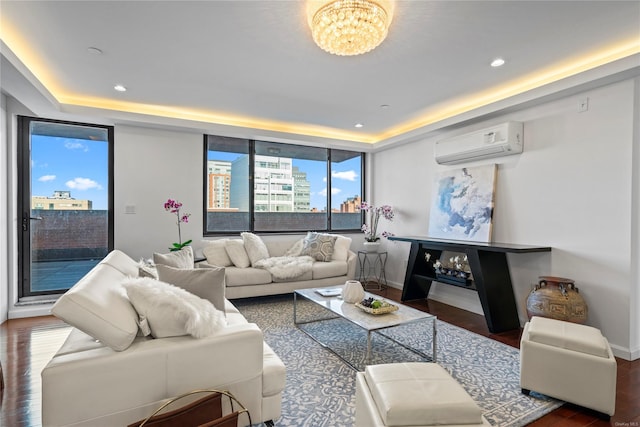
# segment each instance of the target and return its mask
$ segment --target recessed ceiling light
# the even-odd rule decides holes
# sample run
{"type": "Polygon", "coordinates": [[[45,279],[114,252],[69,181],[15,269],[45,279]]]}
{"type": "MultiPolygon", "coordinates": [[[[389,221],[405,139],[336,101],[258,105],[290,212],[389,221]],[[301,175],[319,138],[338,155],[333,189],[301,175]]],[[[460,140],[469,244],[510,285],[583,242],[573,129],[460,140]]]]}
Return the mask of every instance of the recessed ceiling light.
{"type": "Polygon", "coordinates": [[[502,58],[497,58],[493,60],[490,65],[493,67],[499,67],[505,64],[505,60],[502,58]]]}
{"type": "Polygon", "coordinates": [[[379,106],[381,107],[379,108],[386,109],[390,107],[391,106],[387,104],[383,104],[379,106]]]}
{"type": "Polygon", "coordinates": [[[358,128],[362,128],[364,125],[362,123],[358,123],[354,125],[356,126],[354,127],[358,128]]]}
{"type": "Polygon", "coordinates": [[[101,49],[94,47],[88,47],[87,49],[88,53],[95,55],[100,55],[103,53],[101,49]]]}
{"type": "Polygon", "coordinates": [[[123,92],[127,91],[127,88],[124,86],[119,84],[114,86],[114,90],[121,92],[123,92]]]}

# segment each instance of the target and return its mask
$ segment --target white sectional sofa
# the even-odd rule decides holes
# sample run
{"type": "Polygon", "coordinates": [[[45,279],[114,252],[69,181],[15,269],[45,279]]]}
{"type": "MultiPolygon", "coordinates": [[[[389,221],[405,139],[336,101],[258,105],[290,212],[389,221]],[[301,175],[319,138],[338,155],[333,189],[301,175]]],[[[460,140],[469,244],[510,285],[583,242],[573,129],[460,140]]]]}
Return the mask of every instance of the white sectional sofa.
{"type": "MultiPolygon", "coordinates": [[[[139,264],[122,252],[117,250],[112,252],[55,303],[52,313],[75,327],[63,345],[42,371],[42,426],[124,426],[146,417],[170,398],[195,389],[228,389],[249,410],[253,423],[275,420],[280,416],[282,391],[285,385],[285,365],[264,341],[262,331],[254,324],[249,323],[228,300],[223,298],[224,314],[212,304],[202,300],[218,318],[227,320],[214,334],[199,339],[189,335],[156,338],[141,336],[143,317],[131,296],[127,283],[154,279],[130,279],[138,276],[139,264]]],[[[156,307],[160,315],[168,318],[177,317],[169,306],[156,307]]],[[[208,293],[214,290],[194,287],[192,291],[208,293]]],[[[153,312],[148,311],[145,318],[151,322],[153,312]]],[[[210,274],[214,276],[220,272],[213,270],[210,274]]],[[[153,333],[156,320],[150,326],[153,333]]],[[[223,282],[217,288],[224,290],[223,282]]]]}
{"type": "Polygon", "coordinates": [[[290,293],[297,289],[319,287],[343,284],[348,280],[353,280],[356,274],[357,256],[350,248],[352,239],[344,236],[319,233],[309,233],[305,236],[295,235],[258,237],[249,233],[242,233],[241,238],[209,240],[201,242],[203,246],[201,250],[206,260],[203,264],[225,267],[226,298],[231,299],[290,293]],[[313,250],[305,251],[305,243],[309,241],[309,235],[334,236],[333,251],[328,262],[314,259],[310,268],[298,277],[282,278],[276,277],[266,269],[257,267],[261,260],[286,257],[299,258],[306,253],[313,254],[313,250]],[[255,245],[261,246],[260,241],[266,246],[261,251],[254,248],[255,245]]]}

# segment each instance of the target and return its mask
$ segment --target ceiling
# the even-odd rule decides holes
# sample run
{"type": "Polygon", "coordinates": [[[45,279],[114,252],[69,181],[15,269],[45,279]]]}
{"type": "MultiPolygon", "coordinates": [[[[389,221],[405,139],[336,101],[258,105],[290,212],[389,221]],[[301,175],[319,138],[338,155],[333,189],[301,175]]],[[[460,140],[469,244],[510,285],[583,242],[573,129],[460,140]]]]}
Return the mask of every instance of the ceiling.
{"type": "Polygon", "coordinates": [[[314,45],[308,26],[304,1],[239,0],[218,1],[0,1],[0,34],[3,57],[37,88],[57,111],[86,116],[98,116],[116,123],[150,123],[188,127],[222,135],[334,143],[340,141],[365,145],[383,145],[402,141],[455,122],[529,101],[595,79],[622,72],[640,75],[640,1],[395,1],[395,11],[388,37],[378,48],[364,55],[345,57],[330,55],[314,45]],[[506,59],[506,65],[495,69],[488,65],[496,56],[506,59]],[[115,84],[125,85],[127,92],[115,92],[115,84]]]}

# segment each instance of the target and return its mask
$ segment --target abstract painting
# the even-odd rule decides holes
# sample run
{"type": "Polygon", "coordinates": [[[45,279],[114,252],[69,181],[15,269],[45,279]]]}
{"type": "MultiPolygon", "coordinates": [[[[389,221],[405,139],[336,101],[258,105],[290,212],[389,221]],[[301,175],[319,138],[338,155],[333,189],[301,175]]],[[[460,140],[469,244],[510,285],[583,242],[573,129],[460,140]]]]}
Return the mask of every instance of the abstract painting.
{"type": "Polygon", "coordinates": [[[437,175],[434,184],[434,193],[431,207],[429,223],[429,237],[436,238],[485,242],[490,242],[491,238],[495,185],[497,165],[490,165],[446,171],[437,175]]]}

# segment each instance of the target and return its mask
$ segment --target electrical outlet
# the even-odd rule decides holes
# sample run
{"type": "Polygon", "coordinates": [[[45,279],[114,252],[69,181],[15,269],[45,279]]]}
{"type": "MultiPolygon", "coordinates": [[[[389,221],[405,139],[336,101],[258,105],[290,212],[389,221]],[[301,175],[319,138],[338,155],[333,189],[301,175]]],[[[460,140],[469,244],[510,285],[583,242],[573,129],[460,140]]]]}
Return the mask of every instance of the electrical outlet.
{"type": "Polygon", "coordinates": [[[578,112],[583,112],[588,111],[589,105],[589,98],[587,97],[580,99],[579,104],[578,112]]]}

